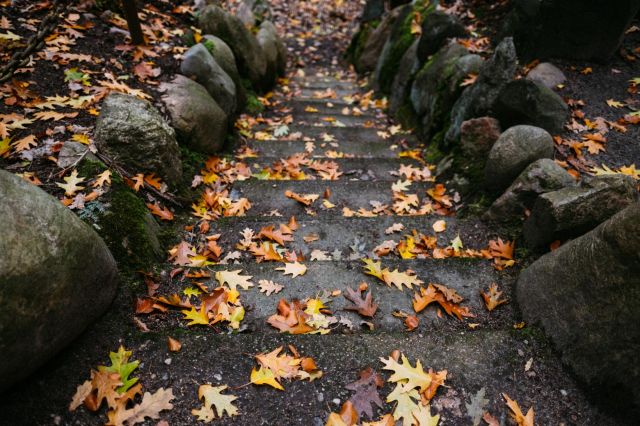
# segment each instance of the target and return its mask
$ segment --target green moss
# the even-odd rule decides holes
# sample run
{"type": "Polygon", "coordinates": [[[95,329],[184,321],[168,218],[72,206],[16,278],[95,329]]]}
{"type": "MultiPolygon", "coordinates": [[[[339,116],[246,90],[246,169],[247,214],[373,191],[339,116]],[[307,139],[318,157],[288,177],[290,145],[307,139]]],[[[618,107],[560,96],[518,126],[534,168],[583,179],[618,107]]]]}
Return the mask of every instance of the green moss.
{"type": "Polygon", "coordinates": [[[156,233],[158,226],[150,216],[147,208],[142,200],[136,196],[125,184],[113,182],[110,194],[109,208],[98,220],[98,232],[107,244],[118,264],[121,268],[133,270],[139,268],[143,268],[156,261],[161,252],[156,233]]]}
{"type": "Polygon", "coordinates": [[[264,110],[264,105],[260,101],[257,96],[254,92],[248,92],[247,95],[246,111],[251,115],[256,115],[262,113],[264,110]]]}
{"type": "Polygon", "coordinates": [[[215,50],[215,45],[213,41],[208,39],[205,39],[202,43],[212,55],[214,54],[215,50]]]}
{"type": "Polygon", "coordinates": [[[396,112],[395,117],[399,122],[405,129],[416,129],[419,125],[419,119],[416,114],[410,101],[406,101],[396,112]]]}
{"type": "Polygon", "coordinates": [[[352,64],[356,65],[356,70],[361,71],[357,69],[357,65],[366,45],[366,43],[374,29],[376,28],[379,23],[378,21],[374,21],[376,22],[364,23],[359,30],[353,37],[349,46],[345,54],[346,59],[352,64]]]}
{"type": "Polygon", "coordinates": [[[378,73],[378,81],[380,89],[383,93],[389,93],[398,65],[404,54],[409,48],[415,40],[417,36],[411,33],[411,25],[417,14],[423,18],[434,11],[436,6],[428,0],[417,1],[413,6],[407,6],[407,12],[402,14],[399,18],[399,22],[395,24],[394,28],[389,38],[391,44],[378,73]]]}
{"type": "Polygon", "coordinates": [[[428,163],[432,164],[436,164],[444,158],[445,154],[440,151],[437,144],[431,142],[425,149],[423,153],[423,157],[428,163]]]}
{"type": "Polygon", "coordinates": [[[92,177],[107,170],[107,166],[101,161],[97,160],[92,160],[86,157],[78,164],[77,169],[80,176],[88,177],[92,177]]]}

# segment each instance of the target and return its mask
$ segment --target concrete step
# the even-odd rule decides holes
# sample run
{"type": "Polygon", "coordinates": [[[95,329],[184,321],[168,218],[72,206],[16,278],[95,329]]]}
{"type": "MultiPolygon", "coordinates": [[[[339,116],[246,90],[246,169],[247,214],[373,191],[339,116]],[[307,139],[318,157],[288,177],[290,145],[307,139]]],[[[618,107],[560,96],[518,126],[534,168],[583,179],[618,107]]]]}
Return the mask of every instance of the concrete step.
{"type": "MultiPolygon", "coordinates": [[[[402,150],[398,147],[394,150],[390,149],[395,143],[379,139],[370,141],[350,139],[332,142],[323,142],[319,136],[313,144],[314,148],[310,155],[315,158],[324,158],[329,157],[334,158],[338,155],[360,158],[377,159],[394,159],[399,158],[399,154],[402,150]]],[[[268,141],[248,140],[247,145],[252,149],[257,150],[261,157],[269,157],[284,158],[297,153],[305,152],[306,144],[303,140],[291,141],[282,140],[280,141],[268,141]]],[[[332,134],[330,129],[322,131],[332,134]]]]}
{"type": "MultiPolygon", "coordinates": [[[[478,250],[486,248],[489,240],[498,237],[482,224],[475,221],[460,221],[453,217],[432,216],[382,216],[370,218],[362,217],[333,217],[318,219],[305,217],[296,218],[300,228],[293,233],[293,241],[286,243],[286,248],[303,254],[307,260],[313,250],[326,251],[331,258],[331,253],[337,251],[341,259],[347,259],[352,255],[358,254],[358,258],[372,255],[373,250],[385,241],[391,240],[398,242],[415,230],[423,234],[437,237],[437,247],[445,248],[459,235],[465,247],[478,250]],[[446,226],[446,231],[438,233],[433,232],[433,223],[444,219],[446,226]],[[404,225],[403,231],[386,234],[385,230],[395,224],[404,225]],[[303,238],[316,235],[318,240],[307,242],[303,238]]],[[[240,233],[246,228],[252,229],[257,235],[262,227],[274,225],[277,230],[281,223],[286,224],[290,217],[230,217],[211,223],[211,233],[222,235],[217,242],[227,253],[236,249],[236,245],[241,239],[240,233]]],[[[250,262],[255,258],[249,253],[243,252],[241,262],[250,262]]],[[[387,259],[399,258],[395,253],[382,258],[387,259]]]]}
{"type": "Polygon", "coordinates": [[[370,115],[368,116],[343,115],[338,110],[337,113],[326,114],[322,113],[305,112],[295,113],[293,115],[296,125],[304,125],[338,127],[346,126],[349,127],[374,127],[379,129],[383,129],[387,126],[386,119],[380,119],[370,115]]]}
{"type": "MultiPolygon", "coordinates": [[[[393,286],[388,286],[377,278],[364,273],[362,260],[347,261],[303,261],[307,269],[305,275],[293,278],[275,269],[284,266],[281,262],[244,263],[236,265],[217,265],[209,267],[213,274],[219,270],[242,270],[243,275],[250,275],[256,285],[248,290],[240,290],[240,298],[247,311],[243,322],[250,330],[271,333],[279,332],[267,323],[267,319],[276,312],[278,301],[283,298],[289,301],[294,299],[303,300],[338,290],[345,294],[347,288],[356,289],[361,282],[368,283],[374,300],[379,306],[373,318],[360,318],[358,314],[344,309],[351,304],[341,295],[331,298],[325,305],[337,318],[345,317],[358,326],[353,329],[338,325],[335,332],[353,333],[373,331],[366,327],[360,327],[361,319],[374,323],[374,332],[401,332],[405,328],[402,320],[391,315],[399,310],[413,315],[412,298],[418,289],[415,285],[412,290],[403,286],[403,292],[393,286]],[[257,285],[259,280],[270,280],[285,286],[279,293],[268,296],[260,292],[257,285]]],[[[440,259],[403,260],[382,258],[382,266],[394,271],[396,267],[401,272],[411,269],[426,286],[430,283],[442,284],[456,291],[464,300],[460,305],[468,307],[476,317],[459,321],[440,310],[434,303],[418,314],[421,321],[420,330],[427,332],[440,329],[449,330],[464,330],[468,328],[467,323],[475,323],[485,327],[512,327],[513,305],[504,305],[490,314],[486,309],[479,292],[487,289],[491,283],[498,283],[506,298],[511,298],[512,277],[497,272],[486,259],[440,259]]],[[[177,281],[169,285],[163,285],[162,294],[180,293],[190,284],[177,281]]],[[[181,313],[175,312],[170,320],[159,323],[163,327],[180,324],[181,313]]],[[[216,288],[219,284],[214,279],[204,282],[211,288],[216,288]]]]}
{"type": "MultiPolygon", "coordinates": [[[[355,107],[359,106],[356,104],[339,103],[325,100],[292,100],[282,104],[295,116],[306,113],[308,108],[313,108],[318,110],[314,115],[327,115],[344,116],[341,111],[345,108],[349,108],[350,112],[355,107]]],[[[386,121],[387,117],[382,113],[374,109],[368,109],[367,111],[363,110],[361,117],[372,119],[381,118],[386,121]]]]}
{"type": "MultiPolygon", "coordinates": [[[[237,416],[216,418],[215,425],[324,425],[331,411],[338,412],[342,404],[355,393],[344,387],[359,378],[359,372],[370,366],[380,373],[386,383],[379,391],[383,402],[395,386],[387,382],[391,372],[382,369],[380,358],[388,358],[393,350],[399,350],[408,357],[413,366],[419,359],[425,369],[447,370],[446,386],[439,388],[431,404],[431,414],[439,414],[442,425],[471,425],[465,404],[483,388],[487,402],[484,409],[497,418],[509,418],[508,410],[501,395],[505,393],[518,402],[524,411],[534,406],[536,425],[567,424],[612,426],[621,424],[604,416],[591,406],[572,378],[560,368],[560,362],[545,343],[535,338],[530,329],[511,331],[480,330],[460,332],[406,333],[359,335],[309,335],[297,336],[259,333],[217,334],[209,330],[178,330],[168,333],[147,333],[129,332],[106,335],[103,344],[97,346],[91,332],[95,326],[35,377],[4,394],[0,405],[5,419],[12,425],[69,424],[96,425],[105,423],[106,413],[92,413],[82,407],[72,413],[66,408],[78,385],[89,376],[89,369],[108,362],[107,353],[122,344],[133,351],[133,358],[143,362],[133,375],[139,378],[145,391],[154,392],[160,388],[171,388],[175,397],[172,410],[161,412],[161,418],[173,425],[196,424],[190,410],[201,407],[197,394],[198,386],[206,383],[230,386],[224,393],[236,396],[237,416]],[[312,357],[324,376],[314,381],[283,381],[284,391],[249,384],[251,370],[258,365],[253,356],[292,344],[303,356],[312,357]],[[166,340],[169,335],[183,343],[179,353],[168,353],[166,340]],[[525,365],[531,358],[533,362],[530,371],[525,371],[525,365]],[[37,411],[26,400],[38,405],[37,411]]],[[[375,419],[394,410],[394,404],[384,402],[382,408],[373,407],[375,419]]]]}
{"type": "MultiPolygon", "coordinates": [[[[391,172],[397,172],[401,165],[410,165],[422,169],[423,165],[416,161],[408,158],[380,158],[373,161],[369,159],[357,158],[339,158],[330,160],[338,164],[339,170],[343,175],[338,179],[342,180],[383,181],[395,182],[400,178],[391,174],[391,172]]],[[[261,156],[258,158],[252,158],[244,160],[251,168],[252,170],[256,172],[266,167],[270,167],[275,163],[280,161],[283,157],[267,157],[261,156]]],[[[315,172],[309,169],[304,168],[309,176],[319,178],[315,172]]],[[[275,142],[280,145],[283,142],[275,142]]]]}
{"type": "MultiPolygon", "coordinates": [[[[289,190],[299,194],[318,194],[320,198],[309,206],[321,217],[330,216],[341,216],[343,207],[347,207],[355,211],[361,208],[369,210],[373,208],[371,202],[376,201],[380,203],[389,205],[393,204],[391,182],[345,181],[262,181],[252,180],[234,183],[232,196],[247,197],[253,206],[247,213],[248,216],[257,216],[266,215],[275,210],[287,217],[298,214],[300,218],[307,215],[306,211],[307,207],[301,203],[285,196],[285,191],[289,190]],[[336,206],[329,209],[323,208],[322,196],[327,188],[332,193],[328,200],[336,206]]],[[[431,188],[433,184],[420,182],[412,184],[407,194],[416,193],[421,203],[426,196],[426,189],[431,188]]]]}

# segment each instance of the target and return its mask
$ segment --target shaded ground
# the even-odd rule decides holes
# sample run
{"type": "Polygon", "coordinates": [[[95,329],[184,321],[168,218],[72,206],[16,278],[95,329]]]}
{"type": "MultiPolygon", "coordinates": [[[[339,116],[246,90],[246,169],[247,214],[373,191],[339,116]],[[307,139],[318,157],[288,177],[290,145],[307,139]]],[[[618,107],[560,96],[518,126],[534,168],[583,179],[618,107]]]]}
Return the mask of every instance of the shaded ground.
{"type": "MultiPolygon", "coordinates": [[[[561,366],[556,354],[536,328],[518,326],[519,314],[511,296],[514,279],[521,265],[498,272],[490,259],[450,256],[446,259],[401,259],[396,252],[382,258],[383,266],[414,270],[425,283],[438,282],[456,290],[477,316],[459,321],[432,306],[418,315],[421,323],[417,331],[405,332],[401,320],[390,315],[395,309],[410,312],[412,291],[388,287],[363,273],[361,260],[385,240],[401,241],[414,229],[434,237],[438,247],[447,248],[458,235],[466,248],[479,251],[499,237],[475,220],[456,221],[455,204],[449,209],[433,200],[434,211],[425,216],[399,216],[390,208],[375,217],[344,217],[343,208],[374,210],[371,201],[393,204],[391,186],[398,178],[389,174],[401,165],[423,166],[420,158],[400,158],[400,153],[416,146],[409,135],[379,135],[389,129],[381,109],[373,106],[361,117],[341,114],[345,95],[366,97],[354,77],[339,61],[339,54],[345,49],[359,5],[351,2],[338,6],[319,1],[279,2],[274,8],[276,19],[292,54],[291,82],[280,86],[263,118],[267,121],[252,129],[254,138],[233,147],[257,150],[257,157],[244,160],[256,171],[292,154],[306,152],[306,141],[317,145],[309,156],[324,161],[333,160],[330,150],[355,157],[334,159],[343,173],[338,180],[275,181],[251,179],[233,184],[233,198],[245,196],[254,204],[245,216],[210,222],[210,232],[180,232],[174,242],[186,240],[196,245],[203,237],[221,233],[218,242],[225,254],[234,251],[246,226],[258,232],[264,225],[286,223],[291,215],[296,215],[300,227],[286,248],[301,253],[309,270],[303,277],[291,278],[273,269],[280,264],[270,262],[256,263],[248,252],[240,252],[239,265],[213,265],[208,271],[241,269],[255,281],[269,278],[285,286],[281,294],[266,296],[255,287],[240,294],[247,313],[240,333],[221,325],[188,327],[178,310],[135,316],[136,299],[146,297],[147,288],[140,274],[123,275],[117,299],[102,319],[31,378],[2,396],[0,425],[103,424],[106,418],[104,407],[97,415],[82,408],[71,414],[66,409],[77,386],[88,377],[90,369],[107,362],[108,353],[123,344],[142,362],[135,374],[146,390],[172,387],[175,396],[174,409],[160,416],[172,425],[196,424],[190,410],[201,406],[197,398],[198,384],[230,385],[241,415],[217,420],[214,424],[255,425],[291,424],[319,426],[353,394],[343,387],[358,378],[358,372],[366,367],[383,368],[379,360],[398,348],[414,362],[419,358],[425,367],[449,371],[446,383],[431,402],[432,412],[440,414],[442,425],[470,424],[465,403],[483,387],[489,402],[484,409],[508,425],[510,421],[501,393],[507,393],[525,409],[534,406],[537,424],[614,425],[621,424],[598,411],[561,366]],[[265,318],[274,313],[280,297],[301,299],[317,296],[324,290],[344,290],[367,280],[381,309],[373,319],[373,332],[352,312],[345,312],[343,296],[332,297],[329,309],[355,326],[334,325],[330,334],[294,336],[281,334],[265,323],[265,318]],[[286,382],[284,393],[266,386],[248,385],[255,355],[291,343],[305,356],[312,356],[324,374],[319,380],[286,382]],[[321,194],[329,187],[331,194],[326,198],[337,207],[323,208],[317,200],[310,211],[283,195],[285,190],[321,194]],[[487,312],[478,293],[496,281],[510,302],[493,312],[487,312]],[[294,114],[289,133],[301,132],[299,140],[256,140],[255,131],[273,132],[288,114],[294,114]],[[335,117],[347,127],[335,127],[321,119],[339,104],[335,117]],[[181,352],[169,353],[166,340],[170,336],[182,342],[181,352]],[[331,255],[332,260],[310,261],[312,250],[322,250],[331,255]],[[391,235],[384,231],[395,223],[403,223],[405,231],[391,235]],[[431,228],[437,220],[446,220],[447,230],[437,234],[431,228]],[[336,87],[335,98],[320,99],[318,92],[336,87]],[[333,142],[323,142],[323,132],[334,136],[333,142]],[[318,234],[318,240],[306,242],[303,236],[318,234]],[[301,122],[325,127],[300,126],[301,122]],[[311,104],[318,112],[306,111],[311,104]]],[[[178,292],[198,281],[210,287],[216,285],[212,279],[190,280],[170,273],[177,267],[169,261],[150,270],[163,296],[178,292]]],[[[584,93],[588,115],[610,113],[599,109],[601,92],[580,90],[589,77],[610,75],[595,65],[591,76],[568,73],[570,96],[584,93]]],[[[633,159],[616,154],[634,142],[631,132],[610,142],[612,167],[633,159]]],[[[413,182],[407,192],[419,193],[420,203],[431,202],[425,191],[437,182],[413,182]]],[[[636,70],[633,66],[615,77],[619,84],[636,70]]],[[[376,417],[394,409],[390,403],[375,412],[376,417]]],[[[202,224],[184,213],[184,225],[202,224]]],[[[388,382],[380,392],[383,398],[393,389],[388,382]]],[[[612,91],[611,97],[622,98],[622,93],[612,91]]]]}

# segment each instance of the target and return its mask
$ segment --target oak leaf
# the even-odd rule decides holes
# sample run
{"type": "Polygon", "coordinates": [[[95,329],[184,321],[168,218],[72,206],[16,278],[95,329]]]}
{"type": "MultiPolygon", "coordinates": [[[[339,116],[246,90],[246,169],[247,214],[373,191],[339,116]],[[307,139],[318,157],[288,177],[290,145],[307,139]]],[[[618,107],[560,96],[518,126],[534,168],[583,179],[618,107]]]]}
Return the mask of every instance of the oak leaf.
{"type": "Polygon", "coordinates": [[[257,370],[252,368],[250,379],[251,383],[258,385],[268,385],[273,387],[279,390],[284,390],[281,384],[277,381],[275,376],[272,370],[267,368],[262,367],[257,370]]]}
{"type": "Polygon", "coordinates": [[[260,280],[259,282],[259,286],[260,292],[264,293],[268,296],[275,293],[279,293],[283,288],[283,286],[274,282],[270,280],[260,280]]]}
{"type": "Polygon", "coordinates": [[[84,189],[84,187],[77,185],[81,183],[86,179],[79,177],[78,178],[78,174],[77,170],[73,170],[71,174],[63,179],[66,183],[64,184],[56,183],[57,186],[65,190],[65,195],[69,196],[73,196],[77,191],[84,189]]]}
{"type": "Polygon", "coordinates": [[[384,381],[377,372],[370,367],[360,372],[360,379],[345,386],[346,389],[354,391],[356,393],[348,400],[351,401],[355,409],[361,417],[364,412],[370,419],[373,415],[373,406],[374,404],[381,408],[383,407],[383,403],[379,396],[378,389],[384,386],[384,381]]]}
{"type": "Polygon", "coordinates": [[[148,207],[152,214],[158,217],[163,220],[170,221],[174,219],[174,215],[171,211],[166,208],[161,206],[157,203],[147,203],[146,206],[148,207]]]}
{"type": "Polygon", "coordinates": [[[393,391],[387,396],[386,401],[389,402],[396,402],[396,406],[393,413],[393,417],[396,422],[402,419],[402,426],[411,426],[415,425],[413,413],[418,407],[418,404],[414,401],[419,398],[419,393],[414,389],[404,392],[402,384],[398,383],[393,391]]]}
{"type": "Polygon", "coordinates": [[[225,411],[229,417],[238,415],[238,409],[231,403],[238,398],[232,395],[224,395],[221,393],[229,387],[225,385],[215,387],[209,384],[204,384],[199,387],[198,392],[198,399],[204,399],[202,408],[192,410],[192,414],[198,418],[198,420],[208,423],[215,419],[217,414],[217,418],[223,418],[225,411]]]}
{"type": "Polygon", "coordinates": [[[243,290],[247,290],[251,287],[253,287],[253,283],[251,282],[252,276],[247,276],[241,275],[242,270],[237,270],[233,271],[219,271],[215,273],[215,277],[218,282],[222,285],[227,284],[231,290],[235,290],[240,286],[243,290]]]}
{"type": "Polygon", "coordinates": [[[297,262],[291,263],[285,263],[285,266],[283,267],[276,268],[276,270],[283,271],[283,275],[291,274],[292,278],[296,278],[296,277],[304,275],[307,271],[307,267],[303,264],[297,262]]]}
{"type": "Polygon", "coordinates": [[[481,292],[481,295],[484,301],[486,307],[488,311],[492,311],[499,306],[503,304],[507,303],[507,300],[501,298],[503,292],[499,290],[497,283],[492,283],[489,287],[488,292],[481,292]]]}
{"type": "Polygon", "coordinates": [[[363,299],[362,292],[347,287],[346,292],[342,295],[353,304],[344,308],[347,310],[357,311],[361,315],[367,317],[374,317],[378,307],[377,303],[373,302],[372,293],[370,290],[363,299]]]}
{"type": "Polygon", "coordinates": [[[122,346],[120,346],[117,352],[110,352],[109,356],[112,366],[99,366],[98,369],[100,372],[115,373],[119,374],[119,378],[122,382],[122,386],[118,390],[119,393],[124,393],[140,379],[136,378],[129,378],[130,374],[139,366],[140,361],[136,361],[128,362],[132,354],[132,351],[128,351],[122,346]]]}
{"type": "Polygon", "coordinates": [[[145,392],[140,404],[134,406],[133,408],[124,410],[120,412],[110,412],[109,417],[110,421],[107,425],[119,426],[124,425],[131,426],[135,424],[143,422],[147,417],[151,419],[159,419],[161,411],[173,409],[173,405],[170,401],[174,399],[172,389],[168,389],[160,388],[154,393],[145,392]]]}
{"type": "Polygon", "coordinates": [[[413,389],[418,388],[421,392],[427,390],[431,384],[432,377],[423,370],[420,360],[417,360],[415,368],[413,367],[407,357],[403,353],[401,356],[401,363],[399,363],[391,357],[388,359],[380,358],[384,365],[383,369],[393,371],[394,373],[387,381],[395,383],[400,382],[400,391],[406,393],[413,389]]]}
{"type": "Polygon", "coordinates": [[[516,422],[518,426],[534,426],[534,412],[533,407],[529,408],[529,409],[526,415],[523,415],[520,407],[517,402],[511,399],[506,393],[502,393],[502,395],[505,400],[507,405],[511,411],[511,416],[516,422]]]}

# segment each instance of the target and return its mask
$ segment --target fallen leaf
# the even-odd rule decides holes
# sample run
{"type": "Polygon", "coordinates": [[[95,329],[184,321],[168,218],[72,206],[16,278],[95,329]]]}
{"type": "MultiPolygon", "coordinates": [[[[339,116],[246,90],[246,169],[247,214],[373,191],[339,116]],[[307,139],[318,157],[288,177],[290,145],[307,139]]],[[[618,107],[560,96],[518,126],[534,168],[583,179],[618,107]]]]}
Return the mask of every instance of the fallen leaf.
{"type": "Polygon", "coordinates": [[[238,409],[232,404],[238,397],[231,395],[223,395],[222,392],[229,388],[225,385],[215,387],[209,384],[205,384],[198,387],[198,399],[204,399],[202,408],[192,410],[192,414],[198,418],[198,420],[208,423],[215,419],[217,413],[217,418],[223,418],[225,411],[229,417],[232,417],[238,415],[238,409]]]}
{"type": "Polygon", "coordinates": [[[283,267],[276,268],[276,270],[283,271],[283,275],[291,274],[292,278],[296,278],[296,277],[304,275],[307,271],[307,267],[303,264],[297,262],[291,263],[285,263],[285,266],[283,267]]]}

